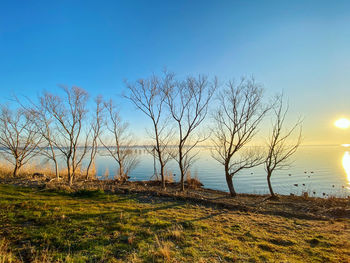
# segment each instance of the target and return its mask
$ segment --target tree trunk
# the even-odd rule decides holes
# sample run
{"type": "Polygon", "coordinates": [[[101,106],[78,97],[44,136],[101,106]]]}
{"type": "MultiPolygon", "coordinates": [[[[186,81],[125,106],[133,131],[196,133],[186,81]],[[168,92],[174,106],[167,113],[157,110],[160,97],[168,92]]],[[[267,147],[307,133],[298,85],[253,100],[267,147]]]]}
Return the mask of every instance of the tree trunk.
{"type": "Polygon", "coordinates": [[[71,173],[71,169],[69,159],[67,161],[67,173],[69,185],[71,186],[73,182],[73,178],[71,173]]]}
{"type": "Polygon", "coordinates": [[[233,183],[233,175],[230,174],[228,164],[227,162],[225,165],[225,174],[226,180],[230,193],[231,197],[236,197],[237,195],[237,194],[234,188],[233,183]]]}
{"type": "Polygon", "coordinates": [[[271,179],[272,172],[268,172],[267,178],[269,190],[272,197],[275,197],[276,196],[274,192],[272,187],[270,177],[271,179]]]}
{"type": "Polygon", "coordinates": [[[86,175],[85,179],[88,180],[89,180],[89,172],[91,164],[91,161],[88,166],[86,171],[86,175]]]}
{"type": "Polygon", "coordinates": [[[119,166],[120,164],[119,175],[121,179],[122,177],[122,180],[125,176],[124,173],[124,169],[122,164],[120,162],[119,166]]]}
{"type": "Polygon", "coordinates": [[[95,154],[91,154],[89,163],[86,170],[86,175],[85,179],[88,180],[89,180],[89,175],[90,169],[94,161],[94,157],[93,155],[95,154]]]}
{"type": "Polygon", "coordinates": [[[20,165],[16,162],[13,172],[13,177],[17,177],[18,176],[19,168],[20,170],[20,165]]]}
{"type": "Polygon", "coordinates": [[[182,148],[180,144],[179,149],[179,165],[181,178],[180,182],[181,186],[181,191],[184,191],[185,190],[184,183],[184,178],[185,174],[184,173],[183,163],[182,148]]]}
{"type": "Polygon", "coordinates": [[[76,170],[76,168],[73,164],[72,166],[72,170],[69,184],[71,187],[75,178],[76,170]]]}
{"type": "Polygon", "coordinates": [[[124,169],[122,162],[119,162],[119,179],[121,183],[125,183],[128,179],[127,174],[125,174],[124,169]]]}
{"type": "MultiPolygon", "coordinates": [[[[58,180],[60,179],[59,174],[58,161],[57,163],[56,155],[54,151],[54,150],[51,140],[49,140],[49,145],[51,150],[52,158],[53,162],[54,160],[55,167],[55,171],[56,179],[58,180]]],[[[50,135],[51,134],[48,134],[48,138],[50,135]]]]}
{"type": "Polygon", "coordinates": [[[233,176],[231,176],[227,171],[226,173],[226,180],[230,193],[231,197],[236,197],[237,195],[237,194],[234,188],[233,183],[233,176]]]}
{"type": "Polygon", "coordinates": [[[59,178],[59,171],[58,164],[56,160],[54,160],[55,166],[55,171],[57,180],[59,180],[60,176],[59,178]]]}
{"type": "Polygon", "coordinates": [[[182,162],[178,162],[180,163],[180,170],[181,178],[180,182],[181,186],[181,191],[184,191],[185,190],[184,183],[184,176],[185,176],[184,174],[184,170],[182,164],[182,162]]]}
{"type": "Polygon", "coordinates": [[[70,175],[69,178],[69,185],[72,186],[73,182],[73,175],[70,175]]]}
{"type": "MultiPolygon", "coordinates": [[[[165,189],[165,177],[164,170],[165,170],[164,168],[165,166],[163,162],[161,153],[159,149],[160,148],[157,149],[158,155],[158,157],[160,165],[161,170],[160,171],[161,177],[161,181],[162,189],[165,189]]],[[[157,144],[159,148],[159,143],[157,141],[157,144]]]]}
{"type": "Polygon", "coordinates": [[[162,189],[165,189],[166,188],[165,183],[165,177],[164,172],[165,168],[164,170],[164,166],[161,162],[161,179],[162,183],[161,181],[162,185],[162,189]]]}

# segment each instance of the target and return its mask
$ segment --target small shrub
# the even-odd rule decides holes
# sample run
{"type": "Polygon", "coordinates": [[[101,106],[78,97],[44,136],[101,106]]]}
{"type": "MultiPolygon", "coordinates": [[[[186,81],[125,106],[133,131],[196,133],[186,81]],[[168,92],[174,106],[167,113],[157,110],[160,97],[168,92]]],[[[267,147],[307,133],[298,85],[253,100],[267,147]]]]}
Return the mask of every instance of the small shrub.
{"type": "Polygon", "coordinates": [[[203,185],[200,181],[197,174],[196,174],[194,178],[191,177],[191,173],[189,172],[187,172],[185,180],[185,182],[188,188],[192,189],[196,189],[202,187],[203,185]]]}

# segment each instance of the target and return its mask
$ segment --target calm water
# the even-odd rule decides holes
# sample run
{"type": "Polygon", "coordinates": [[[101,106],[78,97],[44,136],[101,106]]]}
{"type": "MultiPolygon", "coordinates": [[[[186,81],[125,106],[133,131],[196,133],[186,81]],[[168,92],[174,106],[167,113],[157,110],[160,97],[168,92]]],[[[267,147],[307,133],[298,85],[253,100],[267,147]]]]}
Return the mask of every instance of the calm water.
{"type": "MultiPolygon", "coordinates": [[[[295,155],[290,169],[281,171],[276,171],[272,178],[273,187],[276,193],[288,195],[291,193],[300,195],[304,192],[308,192],[310,196],[331,196],[346,197],[350,196],[350,147],[340,146],[301,146],[295,155]]],[[[197,176],[206,188],[228,191],[224,174],[223,166],[216,161],[211,156],[211,152],[209,147],[198,147],[197,151],[199,152],[197,159],[191,170],[191,176],[197,176]]],[[[249,193],[266,194],[268,191],[266,176],[263,165],[252,169],[243,171],[233,178],[236,191],[240,193],[249,193]]],[[[139,164],[130,174],[131,180],[149,180],[154,173],[153,162],[153,157],[146,152],[144,148],[135,148],[139,158],[139,164]]],[[[104,156],[102,148],[96,161],[97,176],[103,178],[107,170],[111,179],[117,172],[117,164],[112,158],[104,156]]],[[[176,163],[173,161],[168,164],[167,171],[175,175],[174,180],[179,181],[179,170],[176,163]]],[[[39,167],[43,164],[42,160],[35,161],[39,167]]]]}
{"type": "MultiPolygon", "coordinates": [[[[308,192],[310,196],[335,196],[346,197],[350,195],[350,148],[342,146],[301,146],[294,157],[294,161],[289,170],[277,171],[272,178],[272,183],[276,193],[285,194],[300,194],[304,191],[308,192]]],[[[197,175],[206,188],[228,191],[226,184],[223,167],[211,157],[210,150],[208,147],[200,147],[198,158],[191,171],[192,176],[197,175]]],[[[255,193],[264,194],[268,192],[265,172],[263,166],[244,171],[234,177],[235,190],[240,193],[255,193]]],[[[140,161],[139,165],[130,174],[132,180],[149,180],[153,174],[153,157],[147,153],[144,149],[138,147],[137,151],[140,161]]],[[[110,176],[116,175],[117,169],[116,163],[109,157],[99,156],[96,163],[98,176],[103,176],[108,168],[110,176]]],[[[179,171],[175,162],[171,162],[168,166],[167,170],[176,175],[174,180],[179,180],[179,171]]]]}

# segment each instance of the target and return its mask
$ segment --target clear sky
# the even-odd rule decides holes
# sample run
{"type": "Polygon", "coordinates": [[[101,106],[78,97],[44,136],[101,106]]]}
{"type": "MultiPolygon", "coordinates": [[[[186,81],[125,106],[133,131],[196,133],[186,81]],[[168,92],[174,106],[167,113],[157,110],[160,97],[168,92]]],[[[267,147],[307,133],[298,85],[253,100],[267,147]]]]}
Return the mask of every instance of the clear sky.
{"type": "MultiPolygon", "coordinates": [[[[266,88],[267,96],[281,90],[289,97],[292,118],[300,115],[304,116],[304,144],[317,144],[350,143],[350,130],[335,129],[333,122],[340,117],[350,117],[350,1],[292,0],[288,1],[245,1],[179,1],[49,1],[2,1],[0,3],[0,82],[1,102],[15,94],[33,96],[43,90],[55,90],[58,84],[75,85],[87,89],[92,96],[102,93],[106,98],[116,96],[124,90],[123,80],[135,80],[161,71],[165,66],[180,76],[200,73],[217,76],[222,80],[252,75],[266,88]]],[[[142,115],[135,112],[129,103],[120,101],[124,116],[136,130],[142,127],[142,115]]]]}

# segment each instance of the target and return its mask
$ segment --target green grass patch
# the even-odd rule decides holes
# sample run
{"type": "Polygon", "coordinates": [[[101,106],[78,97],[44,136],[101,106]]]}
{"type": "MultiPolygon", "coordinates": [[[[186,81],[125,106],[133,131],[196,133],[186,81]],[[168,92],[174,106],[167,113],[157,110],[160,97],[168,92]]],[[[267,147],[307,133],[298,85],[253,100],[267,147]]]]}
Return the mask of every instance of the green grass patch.
{"type": "Polygon", "coordinates": [[[52,190],[48,191],[0,184],[0,262],[178,262],[341,262],[345,262],[350,256],[350,229],[349,220],[335,221],[331,223],[327,221],[292,219],[276,216],[235,212],[174,201],[165,201],[157,197],[154,202],[144,202],[141,197],[134,194],[115,195],[98,190],[83,190],[75,192],[57,191],[52,190]]]}

